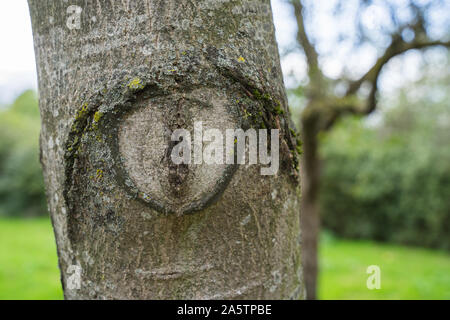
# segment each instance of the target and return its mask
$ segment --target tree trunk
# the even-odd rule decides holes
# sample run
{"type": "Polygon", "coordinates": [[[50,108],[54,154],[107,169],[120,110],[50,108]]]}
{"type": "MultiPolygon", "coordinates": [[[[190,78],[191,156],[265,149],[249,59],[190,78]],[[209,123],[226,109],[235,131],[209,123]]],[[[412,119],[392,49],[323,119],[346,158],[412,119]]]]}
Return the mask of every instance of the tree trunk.
{"type": "Polygon", "coordinates": [[[41,120],[41,161],[43,166],[49,206],[56,238],[63,287],[66,299],[248,299],[302,298],[304,294],[299,238],[297,158],[295,136],[289,125],[287,107],[269,1],[219,0],[190,1],[186,0],[84,1],[29,0],[38,72],[41,120]],[[260,175],[261,165],[209,165],[201,163],[174,165],[169,158],[171,132],[186,127],[196,136],[195,123],[202,120],[204,128],[267,128],[280,130],[280,169],[276,175],[260,175]],[[78,282],[74,278],[74,270],[80,270],[78,282]]]}
{"type": "Polygon", "coordinates": [[[302,257],[307,300],[315,300],[317,297],[318,256],[318,240],[320,228],[320,221],[318,203],[318,197],[320,177],[320,163],[318,155],[318,126],[316,118],[302,117],[302,136],[303,140],[302,173],[302,187],[301,212],[300,217],[302,228],[302,257]]]}

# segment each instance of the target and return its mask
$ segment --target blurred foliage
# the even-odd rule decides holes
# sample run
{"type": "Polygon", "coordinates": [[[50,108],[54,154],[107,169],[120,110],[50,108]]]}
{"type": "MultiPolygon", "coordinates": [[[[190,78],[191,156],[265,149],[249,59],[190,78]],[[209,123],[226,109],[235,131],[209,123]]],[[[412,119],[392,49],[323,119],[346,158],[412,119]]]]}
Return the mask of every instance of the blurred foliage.
{"type": "Polygon", "coordinates": [[[0,110],[0,216],[4,215],[15,216],[31,216],[42,215],[47,212],[41,167],[39,163],[39,135],[40,123],[37,97],[34,91],[29,90],[20,95],[10,107],[0,110]]]}
{"type": "Polygon", "coordinates": [[[353,117],[344,119],[330,132],[322,137],[321,154],[325,164],[322,174],[320,201],[323,226],[344,237],[370,239],[422,246],[450,249],[450,94],[447,89],[450,84],[450,76],[445,79],[431,79],[403,89],[395,98],[383,104],[392,104],[376,122],[373,118],[366,121],[353,117]],[[369,125],[371,121],[379,123],[369,125]]]}

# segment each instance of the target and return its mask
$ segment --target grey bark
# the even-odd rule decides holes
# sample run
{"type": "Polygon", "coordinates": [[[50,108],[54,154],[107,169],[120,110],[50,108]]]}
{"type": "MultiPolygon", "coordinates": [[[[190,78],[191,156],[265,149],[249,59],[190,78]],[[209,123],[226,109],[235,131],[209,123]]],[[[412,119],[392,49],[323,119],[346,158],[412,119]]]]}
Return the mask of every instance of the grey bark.
{"type": "Polygon", "coordinates": [[[43,166],[49,207],[56,237],[62,282],[66,299],[240,299],[304,298],[304,288],[300,258],[299,189],[295,132],[290,129],[287,106],[269,1],[219,0],[73,1],[29,0],[37,64],[42,125],[41,138],[41,161],[43,166]],[[183,165],[175,166],[167,160],[167,136],[176,128],[192,128],[194,120],[203,120],[206,127],[229,128],[280,128],[280,170],[276,176],[260,176],[260,166],[183,165]],[[73,11],[67,11],[68,5],[78,5],[82,10],[78,29],[74,19],[69,29],[67,22],[73,11]],[[81,267],[81,288],[70,286],[71,266],[81,267]]]}

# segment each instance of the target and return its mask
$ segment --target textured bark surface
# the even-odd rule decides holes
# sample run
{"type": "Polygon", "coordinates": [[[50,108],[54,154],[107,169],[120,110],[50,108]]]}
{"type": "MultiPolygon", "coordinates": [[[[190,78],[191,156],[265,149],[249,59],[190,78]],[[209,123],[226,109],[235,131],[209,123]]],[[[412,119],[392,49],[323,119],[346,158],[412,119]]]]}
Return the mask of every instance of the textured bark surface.
{"type": "Polygon", "coordinates": [[[42,124],[41,153],[49,205],[55,232],[65,297],[69,299],[126,299],[303,298],[304,290],[300,254],[299,193],[295,133],[289,127],[286,101],[269,1],[219,0],[73,1],[29,0],[37,63],[42,124]],[[207,128],[280,128],[280,169],[275,176],[260,176],[260,166],[207,165],[203,164],[173,166],[167,159],[167,134],[177,128],[191,128],[196,120],[202,120],[207,128]],[[66,27],[68,5],[78,5],[82,9],[79,29],[66,27]],[[67,284],[72,265],[81,267],[81,289],[69,289],[67,284]]]}

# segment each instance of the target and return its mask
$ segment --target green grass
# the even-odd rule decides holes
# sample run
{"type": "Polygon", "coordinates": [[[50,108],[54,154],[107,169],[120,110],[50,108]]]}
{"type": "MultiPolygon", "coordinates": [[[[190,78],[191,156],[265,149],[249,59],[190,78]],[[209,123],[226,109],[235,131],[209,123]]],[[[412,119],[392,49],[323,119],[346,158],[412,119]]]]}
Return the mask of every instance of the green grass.
{"type": "Polygon", "coordinates": [[[319,298],[324,299],[450,299],[450,256],[448,252],[376,243],[368,241],[352,241],[335,239],[328,234],[324,234],[321,241],[320,253],[321,269],[319,281],[319,298]],[[378,265],[381,270],[381,289],[368,290],[366,284],[368,276],[366,270],[369,265],[378,265]]]}
{"type": "Polygon", "coordinates": [[[59,277],[59,271],[57,263],[56,247],[52,228],[49,219],[32,219],[26,220],[0,219],[0,299],[62,299],[63,295],[59,277]]]}
{"type": "MultiPolygon", "coordinates": [[[[320,252],[321,271],[319,282],[319,298],[324,299],[450,299],[450,255],[446,252],[374,243],[367,241],[352,241],[337,239],[325,233],[322,238],[320,252]],[[378,265],[381,269],[381,289],[369,290],[366,286],[367,275],[366,268],[370,265],[378,265]]],[[[20,220],[10,219],[0,219],[0,299],[62,299],[62,291],[59,279],[55,243],[49,219],[20,220]]]]}

